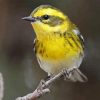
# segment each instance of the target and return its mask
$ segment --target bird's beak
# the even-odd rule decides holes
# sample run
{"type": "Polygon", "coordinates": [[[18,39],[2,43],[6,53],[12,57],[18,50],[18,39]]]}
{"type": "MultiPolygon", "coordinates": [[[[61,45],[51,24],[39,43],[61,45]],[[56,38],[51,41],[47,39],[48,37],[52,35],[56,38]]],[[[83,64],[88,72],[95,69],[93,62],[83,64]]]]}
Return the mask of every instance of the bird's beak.
{"type": "Polygon", "coordinates": [[[22,19],[27,21],[34,22],[36,21],[36,18],[31,16],[27,16],[29,17],[23,17],[22,19]]]}

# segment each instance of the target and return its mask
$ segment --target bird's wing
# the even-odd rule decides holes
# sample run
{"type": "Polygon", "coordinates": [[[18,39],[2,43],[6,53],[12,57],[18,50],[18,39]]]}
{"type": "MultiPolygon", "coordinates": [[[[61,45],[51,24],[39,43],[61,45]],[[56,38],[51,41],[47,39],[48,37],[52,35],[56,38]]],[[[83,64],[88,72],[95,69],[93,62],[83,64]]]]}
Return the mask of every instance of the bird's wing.
{"type": "Polygon", "coordinates": [[[82,35],[78,29],[73,29],[74,35],[75,33],[78,37],[80,41],[83,48],[84,50],[84,39],[82,35]]]}
{"type": "Polygon", "coordinates": [[[33,43],[33,47],[35,54],[37,50],[36,49],[36,45],[37,39],[35,38],[33,43]]]}
{"type": "Polygon", "coordinates": [[[71,46],[76,45],[76,47],[81,48],[83,52],[84,48],[84,39],[82,35],[81,36],[80,31],[76,28],[73,29],[68,31],[67,31],[63,34],[67,41],[71,46]],[[71,40],[71,41],[70,42],[70,40],[71,40]]]}

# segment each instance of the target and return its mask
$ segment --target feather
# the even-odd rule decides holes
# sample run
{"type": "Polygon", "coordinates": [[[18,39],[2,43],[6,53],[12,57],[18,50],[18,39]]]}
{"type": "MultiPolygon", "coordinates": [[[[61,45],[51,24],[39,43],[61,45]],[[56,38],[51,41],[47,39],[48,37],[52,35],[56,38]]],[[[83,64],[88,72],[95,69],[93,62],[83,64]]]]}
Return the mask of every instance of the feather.
{"type": "Polygon", "coordinates": [[[76,81],[83,82],[87,82],[88,80],[88,79],[78,68],[74,68],[74,69],[70,71],[69,79],[74,82],[78,82],[76,81]]]}

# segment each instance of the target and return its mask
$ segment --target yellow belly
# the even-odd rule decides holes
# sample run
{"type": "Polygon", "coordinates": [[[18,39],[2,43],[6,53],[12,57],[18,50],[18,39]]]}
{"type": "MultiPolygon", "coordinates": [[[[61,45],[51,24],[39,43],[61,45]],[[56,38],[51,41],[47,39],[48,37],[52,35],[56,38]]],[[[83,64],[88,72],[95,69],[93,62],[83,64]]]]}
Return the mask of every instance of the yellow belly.
{"type": "Polygon", "coordinates": [[[37,50],[36,54],[41,68],[48,73],[56,74],[57,73],[63,69],[64,68],[68,68],[76,66],[79,67],[80,64],[82,60],[83,56],[80,54],[84,54],[83,53],[82,47],[77,47],[77,46],[72,39],[68,38],[66,39],[69,41],[66,41],[64,37],[55,37],[57,38],[48,39],[44,40],[41,44],[41,41],[38,42],[36,48],[37,46],[37,50]]]}
{"type": "Polygon", "coordinates": [[[73,45],[72,47],[64,38],[56,38],[54,39],[43,41],[42,48],[41,45],[38,47],[37,54],[39,56],[43,59],[46,60],[57,60],[58,61],[64,59],[69,59],[75,56],[78,56],[81,51],[81,49],[73,45]]]}

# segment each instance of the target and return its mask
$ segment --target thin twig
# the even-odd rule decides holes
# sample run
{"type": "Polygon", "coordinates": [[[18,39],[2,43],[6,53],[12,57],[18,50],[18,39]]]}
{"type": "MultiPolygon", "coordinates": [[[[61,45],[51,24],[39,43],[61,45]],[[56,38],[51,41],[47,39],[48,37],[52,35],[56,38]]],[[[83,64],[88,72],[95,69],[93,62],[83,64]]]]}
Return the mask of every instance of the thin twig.
{"type": "Polygon", "coordinates": [[[64,72],[61,72],[49,80],[47,81],[43,84],[41,84],[41,81],[39,85],[33,93],[30,93],[25,96],[21,97],[19,97],[15,100],[35,100],[44,95],[45,94],[50,92],[49,85],[51,84],[56,80],[63,76],[64,72]]]}
{"type": "Polygon", "coordinates": [[[2,100],[4,95],[4,86],[3,77],[1,73],[0,74],[0,100],[2,100]]]}

